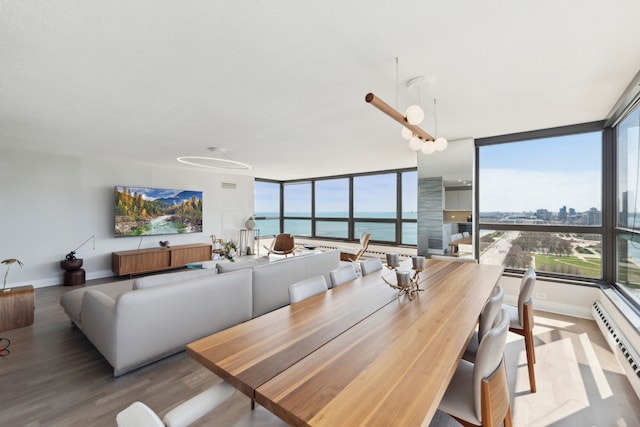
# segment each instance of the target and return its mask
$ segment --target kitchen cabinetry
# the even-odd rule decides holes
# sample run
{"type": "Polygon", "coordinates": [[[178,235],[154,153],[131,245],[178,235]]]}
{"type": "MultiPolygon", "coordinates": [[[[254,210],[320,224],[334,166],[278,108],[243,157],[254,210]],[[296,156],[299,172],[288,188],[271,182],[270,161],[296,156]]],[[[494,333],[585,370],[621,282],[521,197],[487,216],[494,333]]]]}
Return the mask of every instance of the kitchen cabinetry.
{"type": "Polygon", "coordinates": [[[472,190],[445,190],[445,210],[472,210],[472,190]]]}

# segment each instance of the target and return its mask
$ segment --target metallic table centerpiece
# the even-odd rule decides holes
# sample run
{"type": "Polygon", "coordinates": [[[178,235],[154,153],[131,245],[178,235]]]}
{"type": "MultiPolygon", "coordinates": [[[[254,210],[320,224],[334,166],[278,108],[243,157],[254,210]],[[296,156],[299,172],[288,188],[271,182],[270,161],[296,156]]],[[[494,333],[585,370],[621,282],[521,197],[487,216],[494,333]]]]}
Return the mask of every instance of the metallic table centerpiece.
{"type": "Polygon", "coordinates": [[[419,274],[425,269],[425,257],[421,256],[412,256],[412,262],[414,273],[412,277],[410,271],[398,271],[399,265],[399,255],[396,253],[389,253],[386,255],[387,263],[387,268],[396,271],[396,284],[394,284],[382,277],[383,281],[388,284],[392,288],[398,290],[398,298],[402,295],[407,295],[411,301],[414,294],[424,290],[419,287],[419,274]]]}

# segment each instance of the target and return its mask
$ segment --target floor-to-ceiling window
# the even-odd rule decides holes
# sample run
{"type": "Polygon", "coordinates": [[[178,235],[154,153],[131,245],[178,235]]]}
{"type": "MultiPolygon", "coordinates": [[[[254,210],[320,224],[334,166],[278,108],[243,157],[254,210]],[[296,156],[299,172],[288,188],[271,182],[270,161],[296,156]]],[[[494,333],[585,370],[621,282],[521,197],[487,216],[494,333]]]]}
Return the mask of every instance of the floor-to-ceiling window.
{"type": "Polygon", "coordinates": [[[254,206],[256,221],[256,226],[260,231],[262,235],[274,235],[280,232],[281,200],[280,195],[281,186],[279,182],[262,181],[256,180],[254,183],[254,206]]]}
{"type": "Polygon", "coordinates": [[[356,237],[366,231],[371,233],[371,240],[389,242],[396,242],[397,194],[397,174],[377,174],[373,175],[357,176],[353,179],[354,227],[356,237]]]}
{"type": "Polygon", "coordinates": [[[336,238],[347,239],[349,235],[350,199],[350,182],[349,178],[338,178],[334,179],[315,180],[315,236],[318,238],[336,238]]]}
{"type": "Polygon", "coordinates": [[[636,106],[616,127],[617,153],[617,207],[616,247],[617,251],[616,264],[616,280],[625,294],[640,305],[640,107],[636,106]]]}
{"type": "Polygon", "coordinates": [[[477,140],[479,236],[479,257],[481,263],[504,265],[506,269],[522,270],[533,266],[542,275],[595,281],[603,278],[602,255],[604,230],[602,218],[603,206],[603,141],[602,122],[502,137],[477,140]]]}
{"type": "Polygon", "coordinates": [[[255,192],[257,224],[263,236],[286,232],[297,236],[333,240],[358,240],[362,232],[371,232],[371,242],[385,244],[415,246],[417,242],[417,171],[413,168],[400,170],[375,172],[332,177],[323,177],[292,181],[276,182],[256,179],[255,192]],[[276,213],[268,209],[275,209],[276,205],[281,206],[276,213]],[[265,201],[271,198],[275,198],[270,204],[265,201]]]}
{"type": "Polygon", "coordinates": [[[284,223],[283,232],[293,234],[299,236],[312,236],[312,223],[311,219],[312,213],[312,182],[296,182],[294,183],[285,183],[283,187],[284,211],[283,210],[284,223]]]}

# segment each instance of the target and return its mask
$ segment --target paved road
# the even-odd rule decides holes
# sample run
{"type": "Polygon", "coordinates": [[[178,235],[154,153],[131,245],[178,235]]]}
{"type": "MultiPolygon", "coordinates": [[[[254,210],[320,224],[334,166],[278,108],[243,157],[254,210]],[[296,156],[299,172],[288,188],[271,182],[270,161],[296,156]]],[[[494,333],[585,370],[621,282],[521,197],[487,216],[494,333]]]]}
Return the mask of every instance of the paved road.
{"type": "Polygon", "coordinates": [[[520,231],[508,231],[503,236],[498,239],[481,254],[482,263],[497,265],[503,265],[506,256],[512,245],[512,241],[516,239],[520,235],[520,231]]]}

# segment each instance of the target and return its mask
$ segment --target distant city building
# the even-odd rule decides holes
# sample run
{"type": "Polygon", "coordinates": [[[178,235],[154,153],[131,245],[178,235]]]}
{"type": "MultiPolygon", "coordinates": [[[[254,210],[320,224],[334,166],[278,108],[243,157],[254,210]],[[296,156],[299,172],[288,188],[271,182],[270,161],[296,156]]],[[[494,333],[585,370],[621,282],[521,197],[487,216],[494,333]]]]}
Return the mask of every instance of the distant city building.
{"type": "Polygon", "coordinates": [[[582,216],[587,218],[586,225],[601,225],[602,223],[602,214],[599,210],[595,208],[592,208],[582,216]]]}
{"type": "Polygon", "coordinates": [[[566,206],[561,207],[558,214],[558,220],[561,221],[566,221],[567,219],[567,210],[566,206]]]}
{"type": "Polygon", "coordinates": [[[536,212],[535,217],[541,220],[546,221],[550,221],[552,218],[552,212],[551,212],[546,209],[538,209],[536,212]]]}

